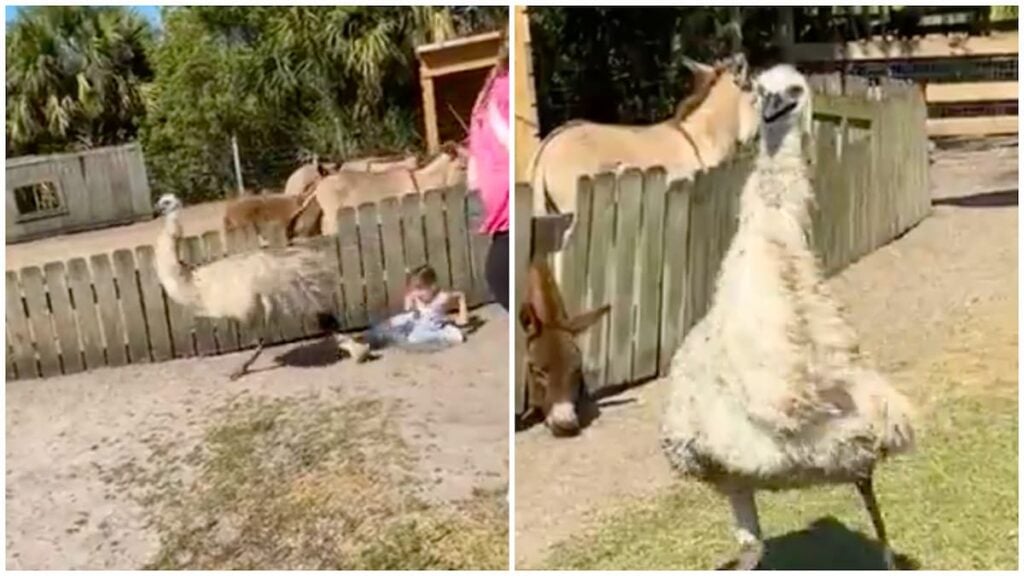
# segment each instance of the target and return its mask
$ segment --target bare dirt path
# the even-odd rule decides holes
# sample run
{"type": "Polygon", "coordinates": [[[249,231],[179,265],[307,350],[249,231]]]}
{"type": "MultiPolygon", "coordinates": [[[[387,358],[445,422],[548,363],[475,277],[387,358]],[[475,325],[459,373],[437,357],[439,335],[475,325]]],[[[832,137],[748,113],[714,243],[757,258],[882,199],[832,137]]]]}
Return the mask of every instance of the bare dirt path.
{"type": "MultiPolygon", "coordinates": [[[[160,230],[162,218],[133,224],[58,236],[6,246],[6,269],[10,270],[32,265],[41,266],[52,261],[64,261],[76,257],[88,257],[94,254],[109,252],[122,248],[134,249],[137,245],[152,245],[160,230]]],[[[219,230],[224,208],[225,201],[214,201],[184,208],[182,219],[184,235],[199,235],[210,230],[219,230]]]]}
{"type": "MultiPolygon", "coordinates": [[[[412,471],[417,480],[418,498],[441,504],[469,498],[482,491],[505,490],[508,470],[508,318],[498,307],[490,306],[476,311],[486,323],[462,346],[431,354],[386,350],[379,360],[359,365],[345,359],[331,361],[331,345],[312,341],[267,349],[254,368],[259,371],[233,383],[226,379],[246,353],[103,370],[51,379],[9,382],[6,391],[6,540],[8,569],[136,569],[151,561],[162,545],[144,507],[109,479],[128,464],[145,470],[168,449],[186,453],[203,441],[204,433],[220,419],[220,409],[237,398],[300,399],[304,402],[342,405],[374,400],[394,415],[401,438],[413,455],[412,471]],[[308,367],[290,366],[274,368],[274,357],[286,354],[313,359],[308,367]]],[[[194,473],[186,465],[175,473],[186,479],[194,473]]]]}
{"type": "MultiPolygon", "coordinates": [[[[949,354],[948,349],[959,347],[961,365],[998,363],[1000,376],[1016,379],[1017,347],[1016,321],[1017,313],[1017,176],[1018,154],[1016,140],[983,143],[936,151],[930,174],[936,206],[932,215],[907,235],[857,262],[829,282],[861,337],[863,349],[899,384],[914,378],[916,360],[949,354]]],[[[516,434],[516,566],[538,566],[552,546],[597,523],[600,517],[627,503],[663,490],[674,480],[657,446],[657,430],[665,390],[659,381],[624,392],[602,408],[601,416],[576,439],[555,439],[541,426],[516,434]]]]}

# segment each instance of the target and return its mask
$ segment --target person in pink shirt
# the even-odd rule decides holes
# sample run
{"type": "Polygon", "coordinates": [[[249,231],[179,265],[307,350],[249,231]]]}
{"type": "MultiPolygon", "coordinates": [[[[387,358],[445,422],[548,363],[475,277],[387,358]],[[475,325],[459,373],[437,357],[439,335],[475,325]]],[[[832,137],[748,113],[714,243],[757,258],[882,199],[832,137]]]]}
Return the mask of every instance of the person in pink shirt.
{"type": "Polygon", "coordinates": [[[510,132],[508,55],[507,39],[499,53],[497,63],[486,80],[474,106],[470,124],[469,141],[468,183],[470,190],[478,190],[484,209],[483,223],[480,232],[491,236],[491,244],[488,252],[485,270],[486,279],[493,295],[505,310],[509,310],[509,153],[508,149],[510,132]]]}

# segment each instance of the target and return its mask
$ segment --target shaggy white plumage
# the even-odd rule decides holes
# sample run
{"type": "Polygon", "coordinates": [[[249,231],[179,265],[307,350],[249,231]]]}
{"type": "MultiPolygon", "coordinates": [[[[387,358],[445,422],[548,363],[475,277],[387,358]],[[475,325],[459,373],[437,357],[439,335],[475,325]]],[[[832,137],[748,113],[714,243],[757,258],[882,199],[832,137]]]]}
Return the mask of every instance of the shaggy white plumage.
{"type": "MultiPolygon", "coordinates": [[[[318,314],[324,316],[330,316],[332,275],[324,257],[314,249],[306,247],[266,248],[229,256],[193,269],[185,266],[177,258],[177,244],[182,234],[179,218],[182,204],[175,195],[167,194],[158,199],[157,209],[165,215],[165,224],[156,242],[155,255],[157,276],[169,297],[176,302],[189,308],[196,316],[235,319],[262,334],[266,321],[276,311],[284,315],[318,314]]],[[[365,347],[342,335],[337,335],[338,344],[360,360],[365,357],[365,347]]],[[[256,351],[231,378],[243,375],[262,350],[263,339],[260,335],[256,351]]]]}
{"type": "Polygon", "coordinates": [[[712,304],[706,316],[694,327],[672,359],[668,378],[671,392],[662,427],[662,446],[672,466],[685,475],[708,482],[730,497],[743,550],[739,567],[751,568],[758,563],[762,550],[753,492],[758,489],[783,489],[820,483],[853,482],[860,488],[884,545],[886,540],[871,486],[872,469],[882,457],[909,449],[913,438],[908,402],[860,357],[855,337],[828,290],[810,240],[812,189],[805,159],[811,120],[811,92],[804,78],[791,66],[777,66],[759,75],[757,82],[762,121],[759,157],[741,195],[738,231],[723,261],[712,304]]]}

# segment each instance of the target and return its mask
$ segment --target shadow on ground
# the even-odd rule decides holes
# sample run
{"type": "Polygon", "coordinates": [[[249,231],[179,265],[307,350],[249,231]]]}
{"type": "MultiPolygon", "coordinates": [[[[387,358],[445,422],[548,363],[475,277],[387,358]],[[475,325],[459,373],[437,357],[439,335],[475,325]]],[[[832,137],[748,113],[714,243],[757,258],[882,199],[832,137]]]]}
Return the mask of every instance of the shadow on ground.
{"type": "Polygon", "coordinates": [[[953,206],[971,208],[1005,207],[1018,205],[1018,190],[1014,189],[993,192],[981,193],[968,196],[937,199],[931,203],[935,206],[953,206]]]}
{"type": "MultiPolygon", "coordinates": [[[[861,533],[851,530],[833,517],[824,517],[814,522],[809,528],[766,540],[765,554],[758,568],[762,570],[886,570],[882,546],[875,540],[861,533]]],[[[907,556],[895,553],[896,568],[903,570],[917,570],[920,566],[917,561],[907,556]]],[[[731,569],[731,563],[720,569],[731,569]]]]}
{"type": "MultiPolygon", "coordinates": [[[[339,349],[336,341],[332,335],[308,342],[290,349],[274,358],[275,362],[280,366],[284,366],[304,368],[324,367],[329,366],[350,358],[348,353],[339,349]]],[[[378,359],[380,355],[372,355],[366,360],[371,361],[378,359]]]]}

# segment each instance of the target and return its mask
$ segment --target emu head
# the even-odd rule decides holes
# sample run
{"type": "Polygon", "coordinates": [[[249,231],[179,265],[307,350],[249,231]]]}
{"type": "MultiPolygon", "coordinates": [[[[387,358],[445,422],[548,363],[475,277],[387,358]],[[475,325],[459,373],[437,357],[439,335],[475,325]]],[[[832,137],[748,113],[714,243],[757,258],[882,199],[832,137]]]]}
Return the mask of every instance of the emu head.
{"type": "Polygon", "coordinates": [[[155,212],[159,215],[169,216],[169,215],[178,211],[184,206],[176,195],[169,193],[162,195],[157,201],[155,205],[155,212]]]}
{"type": "Polygon", "coordinates": [[[544,414],[545,423],[555,436],[573,435],[580,430],[576,407],[582,385],[582,356],[575,338],[592,326],[611,309],[608,305],[568,318],[552,274],[546,263],[536,261],[529,269],[526,301],[520,309],[519,319],[527,335],[527,379],[528,395],[531,409],[538,409],[544,414]]]}
{"type": "MultiPolygon", "coordinates": [[[[811,129],[812,94],[806,79],[791,65],[778,65],[766,70],[757,76],[755,82],[761,117],[762,148],[769,156],[774,155],[786,144],[792,142],[799,146],[803,144],[811,129]]],[[[796,152],[803,152],[797,148],[796,152]]]]}

